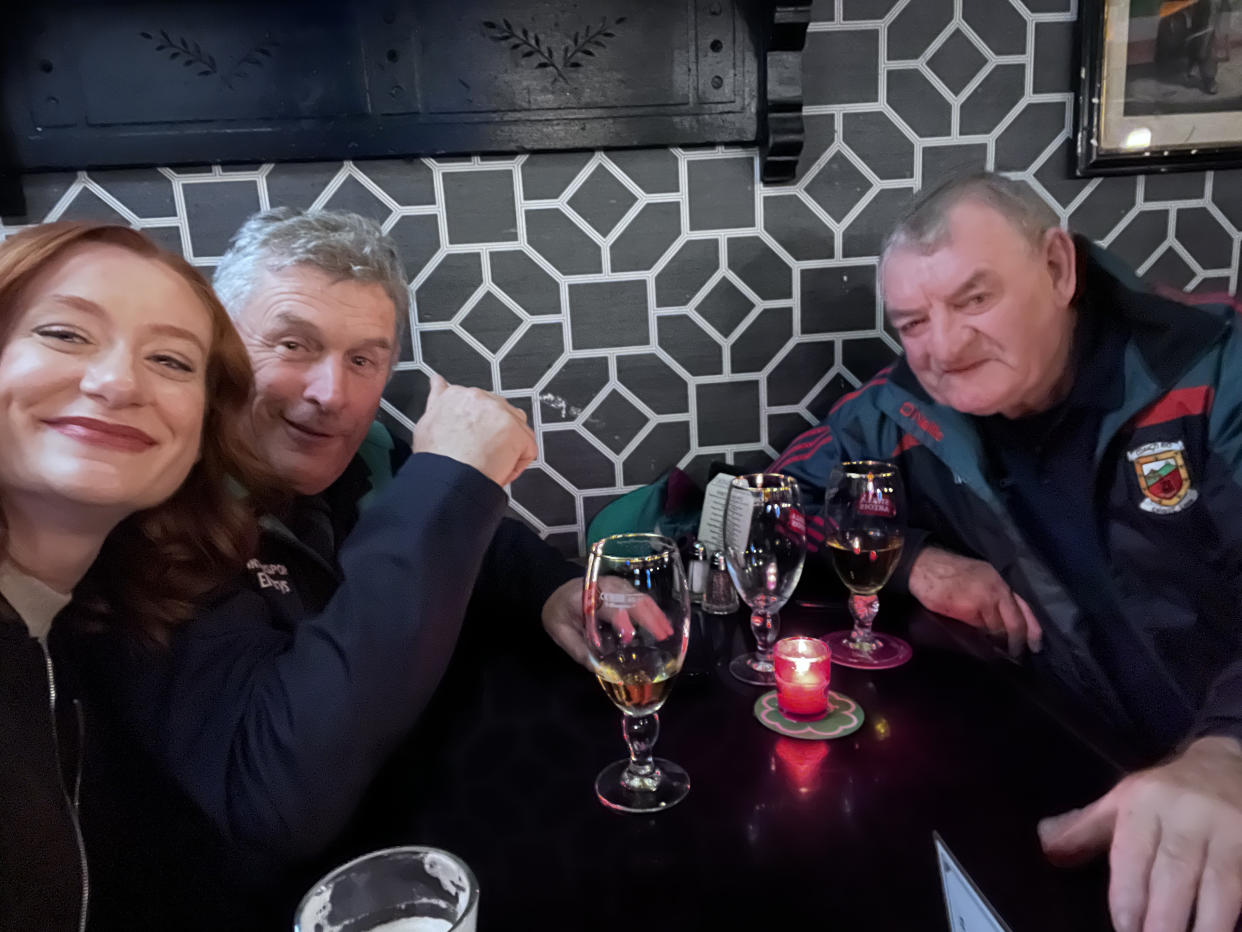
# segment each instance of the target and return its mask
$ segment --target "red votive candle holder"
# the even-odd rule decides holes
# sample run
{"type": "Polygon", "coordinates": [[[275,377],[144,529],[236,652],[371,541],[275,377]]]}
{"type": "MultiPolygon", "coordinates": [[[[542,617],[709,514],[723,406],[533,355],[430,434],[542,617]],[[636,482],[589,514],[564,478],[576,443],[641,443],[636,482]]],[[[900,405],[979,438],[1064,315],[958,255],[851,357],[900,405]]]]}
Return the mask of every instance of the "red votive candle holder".
{"type": "Polygon", "coordinates": [[[827,712],[831,654],[828,645],[820,639],[807,637],[790,637],[780,640],[775,646],[773,657],[777,690],[777,703],[780,710],[786,717],[793,719],[819,719],[827,712]]]}

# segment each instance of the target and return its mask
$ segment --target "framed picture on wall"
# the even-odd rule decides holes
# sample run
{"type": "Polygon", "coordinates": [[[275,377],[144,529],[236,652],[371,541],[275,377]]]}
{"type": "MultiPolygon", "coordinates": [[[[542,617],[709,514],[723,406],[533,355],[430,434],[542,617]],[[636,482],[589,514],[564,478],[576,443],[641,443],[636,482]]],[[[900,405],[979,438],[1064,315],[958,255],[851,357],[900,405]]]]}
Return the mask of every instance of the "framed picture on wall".
{"type": "Polygon", "coordinates": [[[1076,169],[1079,176],[1236,167],[1242,165],[1242,0],[1083,0],[1080,16],[1080,85],[1077,101],[1076,169]]]}

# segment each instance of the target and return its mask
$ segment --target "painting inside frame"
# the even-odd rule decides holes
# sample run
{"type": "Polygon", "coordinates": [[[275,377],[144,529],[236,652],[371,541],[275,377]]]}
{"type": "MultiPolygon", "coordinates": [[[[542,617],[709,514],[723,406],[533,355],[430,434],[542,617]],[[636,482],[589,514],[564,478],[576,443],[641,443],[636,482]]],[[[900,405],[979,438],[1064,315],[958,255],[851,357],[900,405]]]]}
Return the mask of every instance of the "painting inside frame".
{"type": "Polygon", "coordinates": [[[1208,168],[1242,164],[1242,0],[1107,0],[1100,4],[1083,4],[1083,85],[1079,103],[1078,169],[1081,174],[1208,168]]]}

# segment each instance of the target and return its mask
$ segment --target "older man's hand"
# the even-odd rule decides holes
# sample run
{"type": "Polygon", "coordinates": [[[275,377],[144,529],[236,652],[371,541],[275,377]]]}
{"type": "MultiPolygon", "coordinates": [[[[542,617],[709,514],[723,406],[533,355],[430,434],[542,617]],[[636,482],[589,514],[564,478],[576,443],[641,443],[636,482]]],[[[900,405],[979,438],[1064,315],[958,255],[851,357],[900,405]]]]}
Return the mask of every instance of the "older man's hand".
{"type": "Polygon", "coordinates": [[[550,637],[572,658],[584,667],[590,667],[585,637],[585,620],[583,610],[583,579],[577,578],[568,581],[556,589],[546,600],[541,613],[543,627],[550,637]]]}
{"type": "Polygon", "coordinates": [[[966,557],[930,545],[923,548],[911,568],[908,585],[910,592],[925,608],[1006,638],[1010,655],[1017,657],[1025,646],[1038,653],[1042,644],[1042,628],[1028,604],[1010,589],[998,572],[987,562],[966,557]]]}
{"type": "Polygon", "coordinates": [[[432,375],[430,393],[423,416],[419,418],[413,437],[412,451],[437,453],[474,467],[502,487],[517,478],[537,454],[535,435],[526,422],[526,414],[498,396],[479,389],[453,385],[437,375],[432,375]]]}
{"type": "Polygon", "coordinates": [[[1197,740],[1171,762],[1124,778],[1113,790],[1089,806],[1039,823],[1039,834],[1044,851],[1056,862],[1073,863],[1109,847],[1110,851],[1109,907],[1117,932],[1185,932],[1194,910],[1194,932],[1230,932],[1242,912],[1242,744],[1228,737],[1207,737],[1197,740]]]}

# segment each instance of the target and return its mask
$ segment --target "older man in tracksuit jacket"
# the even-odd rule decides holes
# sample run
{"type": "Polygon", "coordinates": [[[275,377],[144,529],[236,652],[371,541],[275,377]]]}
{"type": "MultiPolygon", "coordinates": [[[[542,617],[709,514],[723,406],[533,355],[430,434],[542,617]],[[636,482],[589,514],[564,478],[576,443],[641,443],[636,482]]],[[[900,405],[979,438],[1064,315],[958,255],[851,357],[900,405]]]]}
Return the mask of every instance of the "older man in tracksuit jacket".
{"type": "MultiPolygon", "coordinates": [[[[1112,912],[1119,929],[1139,929],[1144,913],[1173,916],[1166,928],[1182,929],[1202,873],[1198,908],[1207,928],[1233,928],[1242,890],[1242,613],[1242,318],[1226,305],[1188,307],[1149,292],[1105,253],[1080,239],[1065,248],[1077,270],[1065,380],[1051,404],[1009,416],[987,410],[978,387],[988,365],[1020,373],[1025,346],[1007,356],[984,320],[995,294],[1012,283],[988,282],[988,263],[954,265],[973,248],[963,224],[985,220],[994,192],[1007,197],[1013,183],[987,176],[938,193],[937,218],[922,217],[932,245],[890,247],[885,279],[889,309],[908,354],[839,402],[825,421],[795,440],[773,466],[820,493],[835,465],[845,459],[892,459],[899,463],[907,485],[912,531],[899,582],[920,597],[919,560],[941,548],[986,562],[1033,612],[1043,648],[1029,661],[1149,753],[1183,752],[1167,766],[1134,776],[1092,807],[1040,827],[1046,849],[1066,857],[1114,841],[1112,912]],[[1122,818],[1146,792],[1145,820],[1122,818]],[[957,269],[984,268],[958,288],[957,269]],[[1188,875],[1179,893],[1169,895],[1174,873],[1188,875]],[[1203,748],[1222,752],[1201,769],[1203,748]],[[1189,805],[1177,789],[1202,791],[1189,805]],[[976,332],[953,345],[963,324],[976,332]],[[906,247],[900,269],[891,257],[906,247]]],[[[823,524],[811,523],[810,538],[823,540],[823,524]]]]}
{"type": "MultiPolygon", "coordinates": [[[[932,401],[903,360],[893,364],[839,403],[823,424],[796,439],[774,466],[812,489],[821,489],[834,465],[845,459],[895,459],[907,486],[916,541],[930,538],[954,551],[986,558],[1037,611],[1043,624],[1043,650],[1030,659],[1084,700],[1163,752],[1187,734],[1222,731],[1242,737],[1242,371],[1242,335],[1238,313],[1223,305],[1191,307],[1128,286],[1105,270],[1100,252],[1084,243],[1085,292],[1096,296],[1089,314],[1114,315],[1129,328],[1129,337],[1111,357],[1121,365],[1114,384],[1119,404],[1100,419],[1094,466],[1080,478],[1085,493],[1095,490],[1094,512],[1081,514],[1082,534],[1095,522],[1107,544],[1107,575],[1094,578],[1118,607],[1112,620],[1127,626],[1125,664],[1103,654],[1125,648],[1116,638],[1101,642],[1077,596],[1032,543],[1006,507],[1010,477],[992,464],[974,419],[932,401]],[[1142,691],[1117,681],[1128,676],[1146,680],[1142,691]]],[[[902,554],[907,575],[917,551],[902,554]]],[[[812,521],[812,543],[823,534],[812,521]]]]}

